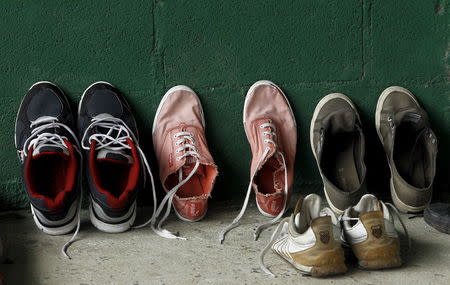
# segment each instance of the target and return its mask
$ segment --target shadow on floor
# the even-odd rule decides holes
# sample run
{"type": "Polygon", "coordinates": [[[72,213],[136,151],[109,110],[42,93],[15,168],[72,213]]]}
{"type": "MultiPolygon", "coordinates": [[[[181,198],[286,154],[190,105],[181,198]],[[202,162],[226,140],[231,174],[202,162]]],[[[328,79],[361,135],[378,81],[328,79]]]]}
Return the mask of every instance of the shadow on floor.
{"type": "Polygon", "coordinates": [[[4,285],[17,284],[32,284],[32,276],[34,276],[38,266],[36,258],[30,255],[29,247],[36,246],[38,242],[37,240],[30,239],[29,235],[33,233],[26,229],[33,225],[29,225],[29,215],[27,216],[20,214],[23,212],[5,212],[0,215],[0,234],[3,245],[3,256],[1,257],[0,270],[4,275],[5,281],[4,285]],[[24,222],[26,218],[28,222],[24,222]]]}

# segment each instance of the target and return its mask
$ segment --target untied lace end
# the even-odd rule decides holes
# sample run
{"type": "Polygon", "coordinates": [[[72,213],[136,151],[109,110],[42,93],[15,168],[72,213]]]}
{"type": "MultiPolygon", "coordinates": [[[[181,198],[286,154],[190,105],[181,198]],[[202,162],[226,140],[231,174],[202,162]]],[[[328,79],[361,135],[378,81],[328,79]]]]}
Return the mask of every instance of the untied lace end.
{"type": "Polygon", "coordinates": [[[172,205],[172,201],[177,192],[184,184],[188,182],[197,171],[200,165],[198,150],[195,146],[195,141],[193,138],[193,134],[189,132],[180,132],[174,135],[174,139],[181,137],[183,137],[174,144],[177,146],[184,144],[184,146],[180,146],[177,150],[178,154],[181,150],[185,150],[185,153],[177,158],[177,162],[178,161],[188,156],[193,156],[196,160],[195,165],[191,171],[184,180],[182,180],[167,193],[161,202],[159,206],[154,215],[154,218],[150,221],[152,230],[158,235],[164,238],[174,239],[187,240],[187,239],[162,228],[162,224],[168,217],[170,213],[172,205]],[[158,217],[160,216],[164,208],[165,206],[166,208],[165,212],[161,219],[157,222],[158,217]],[[190,141],[190,144],[185,142],[190,141]]]}
{"type": "Polygon", "coordinates": [[[67,252],[67,251],[71,244],[75,242],[76,240],[76,238],[80,229],[81,221],[81,209],[83,197],[83,193],[81,189],[80,191],[80,195],[78,207],[77,212],[77,226],[75,231],[71,238],[64,244],[61,250],[61,252],[66,258],[71,259],[70,255],[67,252]]]}
{"type": "Polygon", "coordinates": [[[390,207],[393,211],[395,214],[397,218],[400,222],[406,237],[408,241],[408,252],[412,247],[412,242],[408,232],[406,226],[403,221],[398,210],[397,209],[393,204],[389,203],[385,203],[385,205],[390,207]]]}
{"type": "MultiPolygon", "coordinates": [[[[283,208],[277,216],[272,220],[265,224],[259,225],[253,234],[254,240],[257,240],[259,236],[261,231],[270,226],[274,224],[280,220],[284,214],[287,207],[288,186],[287,169],[286,161],[282,152],[278,151],[277,153],[280,155],[283,161],[285,175],[285,187],[284,191],[285,197],[283,208]]],[[[252,185],[254,177],[256,173],[256,171],[251,178],[249,184],[244,202],[240,212],[230,225],[227,226],[219,235],[219,242],[222,244],[224,240],[226,233],[239,225],[238,222],[242,217],[246,210],[251,192],[252,185]]],[[[263,136],[269,135],[276,136],[276,129],[274,125],[270,123],[265,123],[258,126],[262,129],[268,127],[274,131],[266,132],[268,131],[262,132],[263,136]]],[[[258,162],[256,169],[260,167],[262,162],[265,160],[271,149],[272,148],[266,147],[265,151],[258,162]]],[[[264,139],[264,143],[271,143],[276,149],[276,144],[273,140],[269,139],[264,139]]]]}
{"type": "Polygon", "coordinates": [[[289,218],[285,218],[279,223],[277,227],[272,234],[269,242],[263,249],[260,253],[259,258],[259,263],[261,270],[272,277],[276,277],[276,275],[271,272],[265,265],[264,262],[264,258],[269,249],[270,249],[276,240],[277,237],[279,237],[283,228],[285,223],[288,222],[289,218]]]}

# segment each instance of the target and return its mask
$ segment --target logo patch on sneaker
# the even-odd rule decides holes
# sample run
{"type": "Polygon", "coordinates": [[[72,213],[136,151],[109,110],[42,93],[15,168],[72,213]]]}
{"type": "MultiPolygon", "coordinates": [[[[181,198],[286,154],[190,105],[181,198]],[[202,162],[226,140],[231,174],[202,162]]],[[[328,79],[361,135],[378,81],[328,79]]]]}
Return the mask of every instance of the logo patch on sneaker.
{"type": "Polygon", "coordinates": [[[376,225],[371,227],[373,236],[376,238],[380,238],[382,235],[382,229],[381,225],[376,225]]]}
{"type": "Polygon", "coordinates": [[[322,243],[327,244],[330,240],[330,235],[329,231],[321,231],[320,233],[319,231],[320,240],[322,243]]]}

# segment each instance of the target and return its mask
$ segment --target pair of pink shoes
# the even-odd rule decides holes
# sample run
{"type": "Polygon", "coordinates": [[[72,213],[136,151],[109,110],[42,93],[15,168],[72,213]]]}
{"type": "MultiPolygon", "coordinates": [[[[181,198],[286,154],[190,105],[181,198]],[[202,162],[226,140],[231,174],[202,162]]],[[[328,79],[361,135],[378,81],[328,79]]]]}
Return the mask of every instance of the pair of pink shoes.
{"type": "MultiPolygon", "coordinates": [[[[167,237],[176,237],[165,230],[161,229],[161,224],[168,216],[172,203],[178,217],[186,221],[198,221],[205,216],[207,209],[207,202],[218,174],[218,169],[208,149],[205,137],[205,121],[201,104],[199,99],[193,90],[186,86],[179,85],[172,88],[164,95],[156,113],[152,131],[154,148],[159,163],[160,177],[164,189],[167,193],[154,216],[159,217],[165,209],[164,215],[160,220],[158,226],[154,225],[154,230],[162,236],[167,237]]],[[[263,215],[273,218],[269,223],[259,226],[255,234],[256,239],[261,230],[279,221],[286,209],[290,197],[296,148],[297,133],[295,119],[287,99],[279,87],[270,81],[259,81],[252,85],[247,94],[244,107],[243,120],[245,130],[253,156],[250,175],[251,177],[244,204],[239,214],[231,224],[220,233],[220,242],[228,231],[237,226],[246,209],[252,188],[255,192],[258,208],[263,215]]]]}

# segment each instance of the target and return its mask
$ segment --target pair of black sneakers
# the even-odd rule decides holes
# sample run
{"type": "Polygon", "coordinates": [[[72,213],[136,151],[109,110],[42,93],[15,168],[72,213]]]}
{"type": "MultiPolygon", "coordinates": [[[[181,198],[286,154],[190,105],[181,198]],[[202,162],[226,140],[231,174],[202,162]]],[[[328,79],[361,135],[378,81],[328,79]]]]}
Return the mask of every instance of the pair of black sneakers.
{"type": "Polygon", "coordinates": [[[135,120],[128,104],[119,90],[107,82],[97,82],[88,87],[84,92],[78,107],[77,122],[70,108],[69,102],[61,89],[51,82],[44,81],[33,84],[23,99],[16,118],[15,135],[15,143],[22,167],[25,189],[30,201],[33,218],[38,228],[51,235],[60,235],[75,231],[74,237],[63,247],[63,253],[67,256],[66,249],[74,239],[80,227],[80,211],[84,187],[90,193],[90,220],[95,227],[104,232],[116,233],[128,230],[134,222],[136,215],[136,199],[139,189],[143,188],[145,181],[145,168],[151,174],[147,161],[138,144],[138,132],[135,120]]]}

